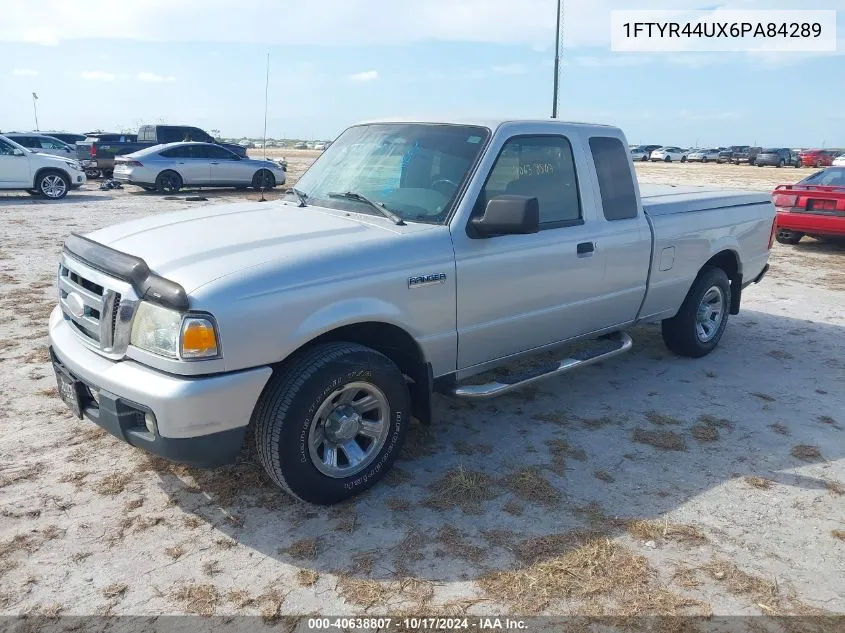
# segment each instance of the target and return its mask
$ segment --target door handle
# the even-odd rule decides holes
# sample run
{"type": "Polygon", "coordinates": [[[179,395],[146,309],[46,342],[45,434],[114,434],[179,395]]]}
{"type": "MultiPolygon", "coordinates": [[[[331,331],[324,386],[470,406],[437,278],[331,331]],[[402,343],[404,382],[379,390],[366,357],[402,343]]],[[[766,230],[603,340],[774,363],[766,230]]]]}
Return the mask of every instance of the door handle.
{"type": "Polygon", "coordinates": [[[210,165],[217,165],[220,163],[218,162],[210,162],[210,165]]]}
{"type": "Polygon", "coordinates": [[[583,257],[590,256],[594,253],[595,249],[595,242],[584,242],[577,245],[577,255],[583,257]]]}

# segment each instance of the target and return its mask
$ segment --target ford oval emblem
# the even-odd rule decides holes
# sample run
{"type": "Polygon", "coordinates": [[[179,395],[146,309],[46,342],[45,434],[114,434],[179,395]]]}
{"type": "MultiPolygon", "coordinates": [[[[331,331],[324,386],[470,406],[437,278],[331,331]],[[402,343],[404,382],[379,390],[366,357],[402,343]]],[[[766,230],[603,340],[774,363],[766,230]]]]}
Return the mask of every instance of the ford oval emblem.
{"type": "Polygon", "coordinates": [[[70,312],[74,317],[81,318],[84,314],[85,310],[85,306],[81,296],[75,292],[69,292],[65,299],[65,302],[70,312]]]}

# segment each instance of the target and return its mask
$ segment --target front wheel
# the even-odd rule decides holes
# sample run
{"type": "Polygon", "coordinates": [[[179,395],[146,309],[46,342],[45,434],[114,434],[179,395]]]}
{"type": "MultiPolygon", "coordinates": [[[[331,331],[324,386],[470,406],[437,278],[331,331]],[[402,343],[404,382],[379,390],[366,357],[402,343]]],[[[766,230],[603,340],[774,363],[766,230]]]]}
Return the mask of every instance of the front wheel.
{"type": "Polygon", "coordinates": [[[687,161],[687,157],[686,156],[682,156],[680,160],[680,162],[685,163],[687,161]]]}
{"type": "Polygon", "coordinates": [[[662,321],[662,336],[667,348],[678,355],[696,358],[709,354],[718,344],[726,327],[730,310],[730,282],[723,269],[706,265],[701,271],[692,286],[676,316],[662,321]]]}
{"type": "Polygon", "coordinates": [[[52,171],[44,173],[38,177],[36,187],[40,195],[52,200],[58,200],[64,198],[67,194],[69,190],[69,184],[68,180],[62,173],[52,171]]]}
{"type": "Polygon", "coordinates": [[[664,162],[671,162],[671,160],[672,160],[670,156],[666,156],[664,159],[664,162]]]}
{"type": "Polygon", "coordinates": [[[259,460],[273,481],[291,495],[306,502],[324,505],[337,503],[363,492],[383,477],[401,451],[410,423],[410,396],[403,374],[391,360],[379,352],[358,344],[337,342],[319,345],[305,351],[274,375],[258,403],[254,417],[256,448],[259,460]]]}
{"type": "Polygon", "coordinates": [[[702,163],[707,163],[708,161],[708,159],[705,155],[701,160],[702,163]]]}
{"type": "Polygon", "coordinates": [[[252,186],[255,190],[268,190],[273,189],[276,185],[275,179],[272,173],[266,170],[260,170],[253,175],[252,186]]]}

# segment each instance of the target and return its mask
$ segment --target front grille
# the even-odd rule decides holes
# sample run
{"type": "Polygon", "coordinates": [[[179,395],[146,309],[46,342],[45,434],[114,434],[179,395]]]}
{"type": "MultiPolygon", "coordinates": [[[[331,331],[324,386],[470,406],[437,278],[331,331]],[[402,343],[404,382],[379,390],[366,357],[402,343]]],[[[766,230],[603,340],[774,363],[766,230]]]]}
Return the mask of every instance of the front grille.
{"type": "Polygon", "coordinates": [[[102,350],[109,350],[113,345],[118,313],[121,298],[121,294],[85,278],[66,261],[61,264],[59,271],[59,293],[60,305],[65,318],[79,335],[102,350]]]}

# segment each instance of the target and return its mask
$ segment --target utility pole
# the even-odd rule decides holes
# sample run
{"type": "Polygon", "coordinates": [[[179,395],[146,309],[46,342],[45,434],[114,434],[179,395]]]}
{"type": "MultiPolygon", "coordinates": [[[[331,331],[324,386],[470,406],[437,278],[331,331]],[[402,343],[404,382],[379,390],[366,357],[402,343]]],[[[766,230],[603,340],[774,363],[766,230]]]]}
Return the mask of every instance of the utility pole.
{"type": "Polygon", "coordinates": [[[39,127],[37,115],[37,109],[36,102],[38,99],[37,93],[33,92],[32,91],[33,105],[35,121],[35,130],[39,132],[39,127]]]}
{"type": "Polygon", "coordinates": [[[558,118],[558,104],[559,82],[559,67],[561,18],[561,0],[557,0],[556,36],[554,70],[553,97],[552,118],[558,118]]]}

